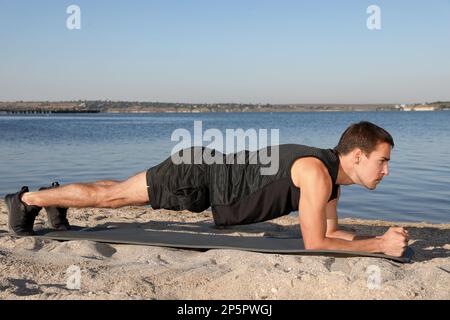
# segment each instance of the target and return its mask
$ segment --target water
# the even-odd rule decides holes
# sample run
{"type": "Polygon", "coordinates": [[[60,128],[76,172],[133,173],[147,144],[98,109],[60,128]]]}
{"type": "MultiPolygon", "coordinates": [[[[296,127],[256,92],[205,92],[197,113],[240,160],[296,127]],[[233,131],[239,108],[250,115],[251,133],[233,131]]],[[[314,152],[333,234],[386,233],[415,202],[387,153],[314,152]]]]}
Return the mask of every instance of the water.
{"type": "Polygon", "coordinates": [[[169,156],[176,143],[169,139],[176,128],[186,128],[193,134],[193,120],[202,120],[203,129],[218,128],[224,133],[226,128],[235,129],[280,129],[280,143],[295,143],[327,148],[335,146],[342,132],[350,123],[362,120],[371,121],[385,128],[393,135],[396,145],[391,155],[390,175],[384,179],[375,191],[370,191],[358,186],[344,186],[338,208],[339,216],[397,221],[449,223],[450,209],[450,112],[383,112],[271,113],[232,113],[174,114],[170,113],[148,114],[98,114],[80,115],[0,116],[0,196],[16,191],[23,185],[27,185],[33,190],[57,180],[62,184],[77,182],[88,182],[103,179],[124,179],[155,165],[169,156]]]}

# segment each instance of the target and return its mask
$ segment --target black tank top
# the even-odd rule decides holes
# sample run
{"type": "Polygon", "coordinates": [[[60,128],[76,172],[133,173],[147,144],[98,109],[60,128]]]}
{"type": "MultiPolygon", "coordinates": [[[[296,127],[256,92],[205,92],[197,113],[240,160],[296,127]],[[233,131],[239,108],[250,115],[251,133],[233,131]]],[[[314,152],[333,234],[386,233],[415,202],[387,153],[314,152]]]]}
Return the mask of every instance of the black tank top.
{"type": "Polygon", "coordinates": [[[271,165],[259,163],[260,155],[268,154],[268,158],[272,157],[272,164],[276,153],[271,146],[255,151],[244,150],[239,152],[225,155],[219,154],[223,159],[223,164],[215,164],[209,165],[210,171],[210,198],[215,224],[220,225],[246,224],[269,220],[288,214],[299,209],[300,189],[294,185],[291,175],[291,168],[296,159],[307,157],[314,157],[322,161],[328,170],[333,184],[329,202],[337,197],[339,187],[336,183],[339,166],[339,157],[334,149],[324,149],[294,144],[283,144],[278,146],[279,158],[279,164],[278,169],[274,174],[268,175],[261,174],[261,168],[267,168],[271,165]]]}

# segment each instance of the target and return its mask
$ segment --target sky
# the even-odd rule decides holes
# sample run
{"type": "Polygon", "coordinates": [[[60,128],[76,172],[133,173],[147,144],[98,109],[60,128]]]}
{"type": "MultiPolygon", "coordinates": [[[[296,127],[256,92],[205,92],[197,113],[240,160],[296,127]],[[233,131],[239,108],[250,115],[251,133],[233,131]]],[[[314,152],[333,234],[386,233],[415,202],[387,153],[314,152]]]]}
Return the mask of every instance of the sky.
{"type": "Polygon", "coordinates": [[[413,1],[397,0],[384,1],[372,0],[313,1],[215,0],[108,1],[104,0],[0,0],[0,101],[116,100],[197,103],[269,103],[273,104],[314,103],[414,103],[450,100],[450,0],[413,1]],[[74,22],[72,14],[66,12],[71,4],[80,7],[80,29],[67,28],[67,20],[74,22]],[[372,5],[379,7],[379,16],[366,10],[372,5]],[[380,29],[368,29],[368,19],[371,26],[378,25],[380,29]]]}

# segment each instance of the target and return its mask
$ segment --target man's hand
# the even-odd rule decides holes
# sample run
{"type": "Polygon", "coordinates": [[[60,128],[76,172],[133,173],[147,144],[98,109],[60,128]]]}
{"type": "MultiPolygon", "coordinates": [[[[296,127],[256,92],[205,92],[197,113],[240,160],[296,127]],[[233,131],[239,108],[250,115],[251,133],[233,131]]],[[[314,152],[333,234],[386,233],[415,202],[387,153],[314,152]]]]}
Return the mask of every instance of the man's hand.
{"type": "Polygon", "coordinates": [[[408,244],[409,238],[408,231],[401,227],[391,227],[384,235],[377,238],[381,239],[380,246],[381,250],[384,254],[398,257],[402,255],[406,248],[408,244]]]}

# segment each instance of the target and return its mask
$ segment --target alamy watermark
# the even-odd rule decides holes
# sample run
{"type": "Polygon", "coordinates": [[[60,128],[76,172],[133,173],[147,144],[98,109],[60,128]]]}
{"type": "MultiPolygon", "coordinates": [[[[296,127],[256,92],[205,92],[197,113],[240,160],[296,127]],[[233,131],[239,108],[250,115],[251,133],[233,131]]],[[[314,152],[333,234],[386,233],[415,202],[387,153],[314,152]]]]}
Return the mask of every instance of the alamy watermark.
{"type": "Polygon", "coordinates": [[[366,270],[367,275],[368,273],[367,281],[367,285],[368,289],[372,290],[375,289],[380,289],[381,287],[382,281],[381,270],[378,266],[374,265],[369,265],[366,270]]]}
{"type": "Polygon", "coordinates": [[[67,280],[66,284],[66,288],[70,290],[80,290],[81,288],[81,271],[80,267],[75,265],[72,265],[67,268],[66,272],[67,280]]]}
{"type": "Polygon", "coordinates": [[[371,5],[367,8],[366,13],[371,15],[367,18],[366,25],[369,30],[381,30],[381,10],[379,6],[375,5],[371,5]]]}
{"type": "Polygon", "coordinates": [[[262,165],[260,169],[261,175],[273,175],[278,172],[279,164],[279,129],[248,129],[244,131],[243,129],[225,129],[225,136],[220,129],[214,128],[207,129],[203,133],[203,126],[202,121],[194,121],[194,132],[192,136],[190,131],[184,128],[179,128],[173,131],[170,140],[179,142],[172,148],[171,157],[174,164],[191,164],[193,160],[195,164],[245,164],[245,163],[262,165]],[[253,152],[251,157],[246,158],[245,152],[239,152],[246,149],[247,146],[249,150],[261,149],[257,152],[253,152]],[[191,146],[203,146],[203,142],[211,142],[202,149],[198,149],[191,155],[191,146]],[[225,156],[221,153],[237,153],[237,157],[229,156],[225,156]],[[269,135],[271,147],[268,147],[268,139],[269,135]],[[178,152],[183,149],[182,153],[178,152]]]}
{"type": "Polygon", "coordinates": [[[66,25],[67,29],[72,30],[80,30],[81,28],[81,10],[79,6],[77,5],[71,5],[67,7],[66,12],[69,16],[66,21],[66,25]]]}

